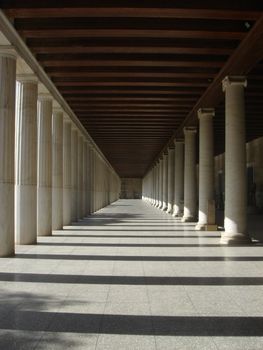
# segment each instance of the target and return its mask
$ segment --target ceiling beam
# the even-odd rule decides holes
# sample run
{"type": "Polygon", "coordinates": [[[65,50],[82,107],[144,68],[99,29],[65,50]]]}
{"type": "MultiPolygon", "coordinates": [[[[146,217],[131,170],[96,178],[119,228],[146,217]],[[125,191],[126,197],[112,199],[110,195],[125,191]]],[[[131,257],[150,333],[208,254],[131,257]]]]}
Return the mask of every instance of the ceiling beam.
{"type": "Polygon", "coordinates": [[[193,30],[157,30],[137,29],[106,29],[34,29],[19,30],[19,32],[23,37],[30,38],[86,38],[90,37],[92,38],[96,37],[101,38],[101,37],[108,38],[169,38],[176,38],[211,39],[218,40],[216,39],[233,40],[242,40],[246,36],[246,32],[217,31],[193,30]]]}
{"type": "Polygon", "coordinates": [[[166,8],[124,8],[105,8],[100,7],[96,8],[88,7],[81,7],[71,8],[63,7],[63,12],[61,7],[27,8],[19,7],[21,8],[12,8],[5,10],[7,15],[14,18],[51,18],[51,17],[55,18],[59,17],[61,18],[92,17],[114,17],[119,18],[123,17],[138,18],[154,18],[195,19],[205,19],[236,20],[256,20],[259,16],[259,11],[220,10],[212,9],[166,8]]]}
{"type": "Polygon", "coordinates": [[[31,49],[34,53],[39,54],[57,54],[62,53],[75,54],[79,53],[94,54],[154,54],[178,54],[201,55],[229,55],[233,52],[233,48],[215,47],[185,47],[163,46],[165,47],[159,46],[120,46],[78,46],[74,45],[68,46],[62,46],[58,44],[57,46],[37,46],[31,45],[31,49]]]}

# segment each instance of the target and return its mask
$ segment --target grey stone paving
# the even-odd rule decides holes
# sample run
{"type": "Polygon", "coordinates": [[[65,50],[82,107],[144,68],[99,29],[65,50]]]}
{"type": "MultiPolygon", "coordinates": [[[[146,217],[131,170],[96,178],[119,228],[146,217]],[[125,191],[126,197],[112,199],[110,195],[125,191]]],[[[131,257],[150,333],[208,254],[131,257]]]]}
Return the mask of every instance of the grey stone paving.
{"type": "Polygon", "coordinates": [[[263,246],[255,243],[251,246],[223,247],[219,245],[220,232],[196,232],[192,223],[183,224],[164,213],[139,200],[120,200],[112,205],[101,210],[87,219],[60,231],[54,232],[52,237],[41,237],[37,246],[18,246],[16,258],[0,259],[0,349],[39,349],[95,349],[99,350],[114,349],[136,350],[159,349],[187,350],[196,349],[263,350],[263,246]]]}

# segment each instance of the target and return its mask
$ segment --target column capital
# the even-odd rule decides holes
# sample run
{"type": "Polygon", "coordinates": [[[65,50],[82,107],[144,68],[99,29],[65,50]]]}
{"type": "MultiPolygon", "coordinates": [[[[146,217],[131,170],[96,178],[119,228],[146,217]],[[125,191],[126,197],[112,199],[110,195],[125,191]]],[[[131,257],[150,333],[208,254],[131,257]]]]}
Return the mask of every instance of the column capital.
{"type": "Polygon", "coordinates": [[[189,134],[193,134],[197,133],[197,128],[194,126],[190,126],[188,127],[184,127],[184,135],[189,134]]]}
{"type": "Polygon", "coordinates": [[[223,79],[222,84],[223,91],[225,91],[226,87],[232,85],[239,85],[245,87],[247,87],[247,80],[245,76],[227,76],[223,79]]]}
{"type": "Polygon", "coordinates": [[[53,107],[53,113],[60,113],[64,114],[64,112],[62,108],[60,107],[53,107]]]}
{"type": "Polygon", "coordinates": [[[75,123],[72,122],[71,125],[72,123],[72,131],[78,131],[79,130],[77,126],[76,127],[75,123]]]}
{"type": "Polygon", "coordinates": [[[16,80],[21,83],[33,83],[38,84],[38,79],[36,75],[34,74],[19,74],[16,76],[16,80]]]}
{"type": "Polygon", "coordinates": [[[41,101],[49,101],[53,102],[53,96],[49,93],[40,93],[38,96],[38,100],[41,101]]]}
{"type": "Polygon", "coordinates": [[[176,138],[178,139],[174,139],[174,142],[173,140],[175,147],[176,145],[176,144],[180,143],[184,144],[184,142],[185,142],[183,138],[176,138]]]}
{"type": "Polygon", "coordinates": [[[200,119],[204,117],[211,117],[211,118],[215,116],[215,109],[213,108],[200,108],[197,113],[198,113],[198,118],[200,119]]]}
{"type": "Polygon", "coordinates": [[[0,45],[0,57],[2,57],[11,58],[16,60],[18,55],[17,54],[16,50],[15,49],[12,45],[0,45]]]}
{"type": "Polygon", "coordinates": [[[174,140],[170,141],[168,145],[167,149],[168,153],[170,149],[174,149],[174,140]]]}

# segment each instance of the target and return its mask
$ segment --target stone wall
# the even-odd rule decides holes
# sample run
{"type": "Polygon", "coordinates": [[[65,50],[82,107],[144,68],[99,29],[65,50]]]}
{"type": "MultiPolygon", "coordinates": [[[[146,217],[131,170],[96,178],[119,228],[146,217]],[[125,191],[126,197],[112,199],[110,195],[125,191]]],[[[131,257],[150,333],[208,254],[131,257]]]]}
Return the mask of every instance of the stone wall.
{"type": "Polygon", "coordinates": [[[141,199],[142,197],[142,179],[138,178],[121,178],[121,189],[120,198],[123,199],[141,199]]]}

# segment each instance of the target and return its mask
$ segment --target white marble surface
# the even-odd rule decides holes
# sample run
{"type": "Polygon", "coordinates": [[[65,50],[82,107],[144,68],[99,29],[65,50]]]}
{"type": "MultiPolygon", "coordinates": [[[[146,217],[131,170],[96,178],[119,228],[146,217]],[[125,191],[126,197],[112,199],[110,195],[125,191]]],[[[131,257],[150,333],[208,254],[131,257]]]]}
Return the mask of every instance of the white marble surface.
{"type": "MultiPolygon", "coordinates": [[[[0,258],[0,349],[38,349],[133,349],[177,349],[254,350],[263,348],[263,246],[256,244],[249,246],[220,246],[220,232],[195,232],[193,223],[183,223],[169,215],[139,200],[120,200],[82,221],[54,232],[52,237],[38,237],[38,245],[18,246],[16,258],[0,258]]],[[[257,217],[263,227],[262,217],[257,217]]]]}

